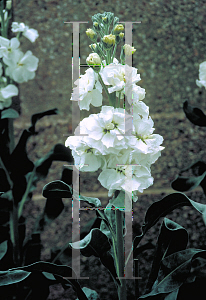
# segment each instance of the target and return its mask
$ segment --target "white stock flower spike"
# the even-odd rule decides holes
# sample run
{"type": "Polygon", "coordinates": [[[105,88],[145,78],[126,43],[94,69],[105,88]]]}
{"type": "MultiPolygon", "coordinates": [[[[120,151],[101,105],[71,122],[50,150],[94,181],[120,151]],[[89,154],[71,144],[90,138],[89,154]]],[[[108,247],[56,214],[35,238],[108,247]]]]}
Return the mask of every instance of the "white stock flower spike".
{"type": "Polygon", "coordinates": [[[149,115],[149,107],[142,101],[145,97],[145,89],[136,84],[141,80],[136,68],[124,64],[124,55],[131,55],[135,53],[136,49],[126,43],[123,47],[124,54],[120,54],[121,64],[115,57],[116,46],[120,41],[120,35],[124,35],[121,31],[125,28],[121,25],[114,25],[116,32],[108,33],[108,30],[104,29],[108,21],[107,17],[100,14],[93,19],[93,25],[98,29],[96,33],[91,29],[87,30],[86,34],[96,42],[99,28],[102,28],[101,40],[97,48],[96,43],[89,46],[93,51],[86,60],[88,65],[92,66],[74,83],[78,86],[73,89],[71,100],[78,101],[80,109],[84,109],[89,110],[90,104],[96,106],[102,106],[100,113],[96,114],[92,114],[80,121],[78,128],[75,133],[80,132],[81,136],[71,136],[66,140],[65,145],[71,148],[75,164],[80,166],[80,170],[93,172],[99,170],[101,171],[98,178],[102,186],[108,190],[109,198],[117,190],[121,192],[121,197],[117,198],[113,197],[109,203],[116,207],[124,206],[127,211],[132,210],[132,202],[137,200],[137,194],[153,184],[153,178],[151,175],[151,166],[158,158],[164,148],[161,145],[163,141],[162,136],[153,133],[155,129],[153,127],[154,123],[149,115]],[[111,106],[102,105],[102,91],[103,87],[111,106]],[[127,110],[120,107],[125,96],[130,106],[127,110]],[[92,69],[96,66],[101,64],[101,69],[97,69],[98,74],[92,69]],[[129,196],[124,204],[123,194],[129,196]]]}

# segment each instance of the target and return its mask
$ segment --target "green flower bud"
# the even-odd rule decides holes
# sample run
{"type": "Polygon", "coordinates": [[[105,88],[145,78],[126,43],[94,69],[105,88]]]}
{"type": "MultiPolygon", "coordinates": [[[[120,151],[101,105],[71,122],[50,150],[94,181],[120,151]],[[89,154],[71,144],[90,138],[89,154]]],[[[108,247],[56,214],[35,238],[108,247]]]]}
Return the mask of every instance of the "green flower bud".
{"type": "Polygon", "coordinates": [[[98,33],[101,29],[98,22],[94,22],[93,25],[94,28],[98,33]]]}
{"type": "Polygon", "coordinates": [[[117,24],[114,28],[114,34],[118,35],[120,33],[123,31],[124,31],[124,26],[121,24],[117,24]]]}
{"type": "Polygon", "coordinates": [[[115,44],[116,39],[115,35],[109,34],[111,35],[105,35],[102,39],[104,49],[107,50],[111,49],[115,44]]]}
{"type": "Polygon", "coordinates": [[[96,41],[97,37],[97,35],[95,31],[93,29],[89,28],[90,29],[87,29],[86,33],[89,38],[93,41],[96,41]]]}
{"type": "Polygon", "coordinates": [[[103,17],[102,16],[102,20],[104,24],[108,24],[108,20],[107,16],[103,17]]]}

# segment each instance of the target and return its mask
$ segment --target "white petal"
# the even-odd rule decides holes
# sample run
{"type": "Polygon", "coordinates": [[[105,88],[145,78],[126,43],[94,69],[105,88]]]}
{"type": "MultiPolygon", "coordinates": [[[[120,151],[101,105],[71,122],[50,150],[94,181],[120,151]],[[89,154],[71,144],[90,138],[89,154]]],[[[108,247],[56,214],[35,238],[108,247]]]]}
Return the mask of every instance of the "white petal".
{"type": "Polygon", "coordinates": [[[38,37],[39,35],[37,30],[33,29],[30,29],[26,30],[24,33],[23,31],[23,35],[27,38],[32,42],[36,42],[35,41],[38,37]]]}
{"type": "Polygon", "coordinates": [[[1,89],[1,91],[3,98],[5,98],[6,99],[11,97],[14,96],[18,95],[18,88],[14,85],[10,84],[6,87],[1,89]]]}

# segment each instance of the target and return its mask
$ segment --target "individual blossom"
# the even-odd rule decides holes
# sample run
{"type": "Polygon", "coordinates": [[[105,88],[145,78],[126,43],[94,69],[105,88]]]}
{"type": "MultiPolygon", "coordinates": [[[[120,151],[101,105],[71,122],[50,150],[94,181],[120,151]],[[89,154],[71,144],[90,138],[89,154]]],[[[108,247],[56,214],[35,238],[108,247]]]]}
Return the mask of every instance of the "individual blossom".
{"type": "Polygon", "coordinates": [[[80,110],[89,110],[89,108],[90,104],[91,104],[96,107],[103,105],[102,104],[102,87],[98,80],[98,76],[91,67],[90,69],[87,69],[84,75],[80,75],[80,79],[77,79],[74,83],[78,86],[73,89],[73,91],[72,96],[70,100],[76,101],[79,99],[78,103],[80,108],[80,110]]]}
{"type": "Polygon", "coordinates": [[[39,59],[33,55],[31,51],[27,51],[24,55],[24,53],[20,51],[14,53],[11,60],[7,58],[4,57],[4,63],[8,66],[6,69],[6,75],[10,77],[15,81],[18,83],[26,82],[29,80],[33,79],[35,76],[35,72],[38,66],[38,63],[39,59]]]}
{"type": "Polygon", "coordinates": [[[15,52],[15,51],[19,51],[18,49],[20,44],[19,40],[17,38],[13,38],[10,40],[1,36],[0,37],[0,57],[4,57],[10,59],[11,59],[15,52]]]}
{"type": "Polygon", "coordinates": [[[11,105],[12,101],[11,97],[19,95],[18,94],[18,89],[15,85],[11,84],[10,84],[5,87],[0,88],[0,108],[1,110],[6,107],[9,107],[11,105]]]}
{"type": "Polygon", "coordinates": [[[78,165],[80,170],[84,172],[92,172],[97,171],[100,167],[104,165],[104,159],[101,153],[98,149],[92,147],[95,147],[95,141],[94,141],[88,137],[83,136],[71,136],[69,137],[68,137],[65,143],[65,146],[70,148],[71,150],[72,148],[72,154],[74,158],[75,165],[78,165]]]}
{"type": "Polygon", "coordinates": [[[13,22],[12,25],[11,31],[16,33],[17,32],[22,32],[22,34],[32,42],[36,42],[35,41],[38,37],[39,35],[37,30],[30,28],[23,23],[13,22]]]}
{"type": "MultiPolygon", "coordinates": [[[[116,190],[123,191],[130,196],[129,199],[129,203],[122,203],[121,206],[126,208],[126,211],[130,211],[132,207],[132,194],[134,194],[133,201],[137,201],[138,197],[137,196],[137,192],[143,192],[143,190],[147,188],[153,184],[153,178],[151,175],[150,169],[146,167],[139,165],[133,166],[129,164],[120,165],[113,169],[104,169],[100,174],[98,178],[102,186],[108,189],[108,196],[110,197],[116,190]]],[[[116,207],[119,207],[120,203],[115,203],[112,198],[109,202],[116,207]]]]}
{"type": "Polygon", "coordinates": [[[108,93],[118,92],[117,95],[118,97],[120,91],[120,99],[124,98],[125,91],[124,89],[128,90],[130,89],[131,90],[133,84],[141,80],[140,75],[141,74],[137,74],[137,69],[133,67],[126,65],[119,64],[118,60],[114,58],[113,63],[112,63],[108,65],[100,71],[100,74],[103,80],[105,85],[109,85],[112,86],[108,88],[108,93]]]}
{"type": "Polygon", "coordinates": [[[128,56],[129,56],[135,53],[136,51],[136,49],[128,44],[125,44],[123,47],[125,55],[128,56]]]}
{"type": "Polygon", "coordinates": [[[151,117],[146,118],[142,118],[133,113],[133,130],[131,135],[126,137],[127,142],[131,150],[131,158],[133,163],[148,166],[154,163],[161,154],[161,152],[165,147],[160,146],[163,142],[163,137],[157,134],[153,134],[155,129],[153,127],[154,123],[151,117]]]}
{"type": "Polygon", "coordinates": [[[90,66],[95,66],[93,67],[97,66],[101,66],[101,60],[100,56],[96,53],[90,53],[86,60],[87,64],[90,66]]]}
{"type": "Polygon", "coordinates": [[[83,119],[80,123],[81,134],[86,134],[95,141],[97,141],[95,147],[104,155],[108,153],[113,152],[117,153],[118,149],[120,150],[123,147],[127,147],[124,145],[124,141],[123,134],[125,129],[124,118],[125,118],[124,109],[120,108],[116,108],[109,106],[103,106],[99,114],[92,114],[87,118],[83,119]]]}
{"type": "Polygon", "coordinates": [[[206,89],[206,61],[202,62],[199,66],[199,80],[196,80],[196,84],[200,87],[204,86],[206,89]]]}

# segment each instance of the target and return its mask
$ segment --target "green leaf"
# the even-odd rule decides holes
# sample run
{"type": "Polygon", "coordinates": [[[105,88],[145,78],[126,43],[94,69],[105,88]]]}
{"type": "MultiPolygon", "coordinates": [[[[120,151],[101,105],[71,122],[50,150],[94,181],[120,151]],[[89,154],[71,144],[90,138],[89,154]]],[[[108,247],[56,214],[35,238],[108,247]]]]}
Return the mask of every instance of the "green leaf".
{"type": "Polygon", "coordinates": [[[58,109],[56,108],[54,109],[48,110],[43,112],[32,115],[31,120],[31,124],[32,124],[30,128],[29,127],[29,131],[33,133],[33,134],[37,133],[35,131],[35,126],[37,121],[43,117],[49,115],[59,114],[58,113],[58,109]]]}
{"type": "Polygon", "coordinates": [[[158,239],[155,252],[153,256],[154,256],[154,258],[151,271],[149,277],[147,285],[146,290],[148,293],[150,291],[157,277],[160,266],[161,260],[165,257],[181,250],[182,250],[186,249],[188,241],[188,234],[186,230],[181,226],[175,222],[166,218],[164,218],[162,225],[160,229],[160,233],[158,239]]]}
{"type": "Polygon", "coordinates": [[[55,180],[57,181],[52,181],[47,184],[43,187],[42,195],[46,198],[58,198],[56,197],[63,198],[70,198],[72,197],[71,190],[70,186],[65,183],[64,182],[60,180],[55,180]]]}
{"type": "Polygon", "coordinates": [[[192,206],[201,213],[203,214],[206,207],[206,205],[204,204],[198,203],[190,199],[185,195],[181,193],[173,193],[169,195],[168,195],[161,200],[159,201],[154,202],[148,209],[145,216],[145,220],[143,225],[142,226],[142,234],[138,236],[135,237],[134,242],[134,258],[136,255],[136,248],[140,241],[149,229],[156,224],[161,217],[165,217],[168,213],[172,212],[174,209],[185,206],[192,206]]]}
{"type": "Polygon", "coordinates": [[[8,247],[8,241],[5,241],[1,243],[0,246],[0,260],[3,258],[7,251],[8,247]]]}
{"type": "Polygon", "coordinates": [[[175,290],[166,296],[164,300],[176,300],[178,295],[179,289],[178,289],[176,290],[175,290]]]}
{"type": "Polygon", "coordinates": [[[46,197],[54,197],[71,198],[71,194],[73,194],[76,199],[79,200],[84,201],[91,205],[93,207],[100,207],[101,205],[101,201],[97,198],[88,197],[82,196],[71,188],[69,185],[64,182],[60,180],[55,180],[57,181],[53,181],[44,186],[43,191],[43,196],[46,197]]]}
{"type": "Polygon", "coordinates": [[[23,270],[16,270],[18,269],[12,270],[13,269],[4,272],[0,272],[0,286],[3,286],[12,284],[20,282],[27,278],[31,273],[23,270]]]}
{"type": "Polygon", "coordinates": [[[1,112],[1,119],[10,118],[15,119],[13,118],[18,118],[19,116],[18,112],[15,110],[11,108],[7,109],[6,109],[1,112]]]}
{"type": "Polygon", "coordinates": [[[53,161],[66,161],[71,163],[73,162],[73,158],[71,152],[71,150],[67,147],[66,147],[62,144],[56,144],[50,151],[49,153],[42,158],[35,162],[36,171],[36,175],[38,179],[44,179],[47,175],[50,167],[53,161]]]}
{"type": "Polygon", "coordinates": [[[28,272],[46,272],[52,274],[53,274],[57,281],[64,284],[69,282],[69,284],[71,284],[73,288],[76,292],[79,299],[80,300],[88,300],[88,299],[85,294],[82,290],[76,278],[75,272],[74,271],[71,267],[67,266],[57,265],[52,263],[46,262],[42,262],[40,261],[27,266],[11,269],[10,271],[20,270],[24,270],[28,272]]]}
{"type": "Polygon", "coordinates": [[[206,116],[202,111],[202,110],[196,107],[189,105],[188,101],[185,101],[183,104],[183,109],[187,118],[195,125],[201,126],[202,127],[206,127],[206,116]]]}
{"type": "Polygon", "coordinates": [[[56,279],[51,273],[43,272],[42,273],[47,279],[56,281],[56,279]]]}
{"type": "Polygon", "coordinates": [[[190,275],[191,270],[193,262],[197,257],[201,257],[205,259],[206,263],[206,250],[196,249],[187,249],[172,254],[168,256],[162,260],[160,269],[159,271],[157,280],[154,285],[150,293],[143,295],[138,299],[149,299],[162,294],[168,294],[180,288],[190,275]]]}
{"type": "Polygon", "coordinates": [[[114,262],[114,259],[112,255],[108,250],[107,252],[103,253],[103,254],[100,258],[102,264],[107,268],[111,275],[114,281],[115,282],[119,285],[121,284],[117,274],[114,262]]]}
{"type": "Polygon", "coordinates": [[[111,248],[111,246],[107,237],[107,236],[98,229],[96,228],[95,228],[91,230],[90,233],[81,240],[77,242],[71,243],[70,244],[73,249],[80,249],[81,252],[84,256],[89,257],[92,255],[93,255],[96,257],[100,257],[111,248]]]}
{"type": "MultiPolygon", "coordinates": [[[[88,300],[100,300],[100,299],[96,291],[90,289],[86,287],[83,287],[82,289],[86,296],[87,296],[88,300]]],[[[75,299],[77,300],[80,298],[75,299]]]]}
{"type": "Polygon", "coordinates": [[[194,177],[187,177],[177,176],[175,180],[171,182],[171,187],[175,190],[182,192],[190,191],[194,189],[199,186],[205,177],[206,176],[206,172],[201,175],[202,176],[194,177]]]}
{"type": "Polygon", "coordinates": [[[181,171],[174,181],[172,181],[171,186],[174,189],[181,192],[190,191],[200,185],[203,189],[203,190],[206,194],[206,164],[202,161],[198,161],[196,162],[185,169],[181,170],[181,171]],[[187,171],[192,171],[192,172],[194,176],[186,177],[181,176],[182,174],[183,173],[187,171]]]}

